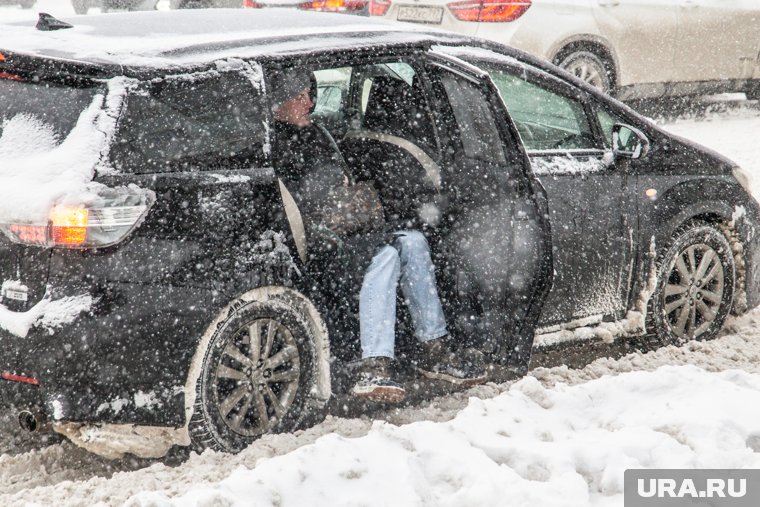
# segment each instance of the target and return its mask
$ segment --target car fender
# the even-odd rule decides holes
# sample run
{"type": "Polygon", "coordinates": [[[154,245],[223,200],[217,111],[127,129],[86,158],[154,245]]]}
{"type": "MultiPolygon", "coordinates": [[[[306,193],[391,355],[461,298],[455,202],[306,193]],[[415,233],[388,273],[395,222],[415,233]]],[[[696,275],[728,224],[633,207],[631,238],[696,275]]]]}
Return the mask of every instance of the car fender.
{"type": "Polygon", "coordinates": [[[196,398],[196,386],[202,370],[203,361],[211,339],[218,327],[241,306],[250,302],[260,302],[273,300],[282,301],[302,309],[304,313],[310,317],[310,333],[314,340],[315,365],[316,391],[309,394],[314,404],[323,406],[331,396],[330,345],[327,327],[315,305],[305,296],[300,292],[292,288],[283,286],[267,286],[257,288],[247,292],[236,298],[220,311],[216,318],[212,321],[199,341],[188,370],[184,389],[185,411],[185,432],[188,428],[187,424],[191,419],[196,398]]]}
{"type": "Polygon", "coordinates": [[[579,44],[583,44],[602,47],[607,52],[611,60],[612,69],[616,76],[620,75],[619,57],[613,46],[606,38],[601,35],[592,33],[581,33],[572,35],[566,38],[559,40],[552,44],[548,52],[548,59],[554,63],[556,58],[568,47],[579,44]]]}

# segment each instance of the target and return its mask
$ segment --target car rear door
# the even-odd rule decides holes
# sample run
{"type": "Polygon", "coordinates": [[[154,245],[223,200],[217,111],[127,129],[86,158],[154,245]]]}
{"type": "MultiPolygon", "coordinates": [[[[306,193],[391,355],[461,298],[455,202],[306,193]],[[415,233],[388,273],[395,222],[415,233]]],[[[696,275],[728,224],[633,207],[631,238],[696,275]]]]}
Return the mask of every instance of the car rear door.
{"type": "Polygon", "coordinates": [[[601,35],[609,41],[617,56],[618,64],[618,86],[624,86],[634,83],[662,83],[670,81],[673,76],[674,48],[676,43],[678,26],[676,0],[594,0],[593,9],[601,35]]]}
{"type": "Polygon", "coordinates": [[[757,60],[760,47],[760,3],[755,0],[678,0],[678,18],[679,28],[675,54],[674,81],[698,81],[736,79],[745,79],[751,77],[757,60]]]}
{"type": "Polygon", "coordinates": [[[486,352],[497,353],[515,364],[526,364],[532,347],[533,332],[541,306],[551,283],[551,256],[544,190],[531,174],[528,161],[516,131],[490,78],[479,69],[444,53],[433,51],[430,55],[430,73],[437,104],[435,108],[445,154],[441,192],[448,201],[447,226],[444,241],[449,271],[455,270],[460,304],[456,316],[459,329],[481,340],[479,344],[486,352]]]}

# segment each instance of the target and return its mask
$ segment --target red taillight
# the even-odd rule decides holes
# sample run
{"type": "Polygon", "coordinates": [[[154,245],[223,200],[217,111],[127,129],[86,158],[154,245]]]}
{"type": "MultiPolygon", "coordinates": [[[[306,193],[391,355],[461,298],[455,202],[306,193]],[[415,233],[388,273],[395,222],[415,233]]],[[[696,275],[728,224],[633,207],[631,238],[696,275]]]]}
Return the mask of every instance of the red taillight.
{"type": "Polygon", "coordinates": [[[391,0],[370,0],[369,7],[369,12],[370,16],[384,16],[387,12],[391,5],[391,0]]]}
{"type": "Polygon", "coordinates": [[[332,12],[355,12],[363,10],[367,4],[367,0],[315,0],[304,2],[299,4],[299,9],[332,12]]]}
{"type": "Polygon", "coordinates": [[[37,386],[39,384],[39,380],[33,377],[26,376],[22,375],[18,375],[7,372],[0,373],[0,378],[10,381],[24,383],[37,386]]]}
{"type": "Polygon", "coordinates": [[[448,8],[456,18],[462,21],[495,22],[510,22],[516,20],[526,12],[531,5],[531,0],[462,0],[447,4],[448,8]]]}
{"type": "Polygon", "coordinates": [[[243,8],[261,8],[264,6],[254,0],[243,0],[243,8]]]}
{"type": "Polygon", "coordinates": [[[0,79],[6,79],[18,81],[20,81],[23,79],[18,75],[5,72],[0,72],[0,79]]]}
{"type": "Polygon", "coordinates": [[[5,224],[0,222],[0,232],[4,233],[10,240],[17,243],[46,247],[83,248],[101,248],[114,245],[124,240],[145,218],[155,199],[153,192],[142,194],[119,194],[119,205],[113,206],[108,203],[103,207],[94,207],[57,205],[50,210],[47,224],[33,223],[21,224],[17,223],[5,224]]]}
{"type": "Polygon", "coordinates": [[[48,241],[47,238],[47,226],[35,225],[11,224],[8,227],[9,231],[14,235],[20,243],[46,246],[48,241]]]}

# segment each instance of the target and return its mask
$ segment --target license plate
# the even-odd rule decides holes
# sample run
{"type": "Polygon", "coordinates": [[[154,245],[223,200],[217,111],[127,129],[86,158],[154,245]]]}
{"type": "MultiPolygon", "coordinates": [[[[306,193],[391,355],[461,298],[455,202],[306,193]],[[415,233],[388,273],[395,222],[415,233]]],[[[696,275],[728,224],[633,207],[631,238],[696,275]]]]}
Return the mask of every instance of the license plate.
{"type": "Polygon", "coordinates": [[[404,21],[422,23],[440,24],[443,17],[443,8],[435,6],[400,6],[398,13],[397,20],[404,21]]]}

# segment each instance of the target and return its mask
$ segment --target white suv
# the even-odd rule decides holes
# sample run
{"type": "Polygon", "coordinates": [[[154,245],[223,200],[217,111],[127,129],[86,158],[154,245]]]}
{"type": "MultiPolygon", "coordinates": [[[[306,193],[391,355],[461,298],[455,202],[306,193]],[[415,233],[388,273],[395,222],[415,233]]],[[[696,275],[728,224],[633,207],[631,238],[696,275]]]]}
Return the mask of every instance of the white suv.
{"type": "Polygon", "coordinates": [[[507,44],[547,59],[601,89],[614,92],[620,99],[629,99],[723,91],[745,91],[752,98],[760,98],[760,5],[757,0],[370,0],[370,14],[401,21],[422,23],[507,44]]]}

